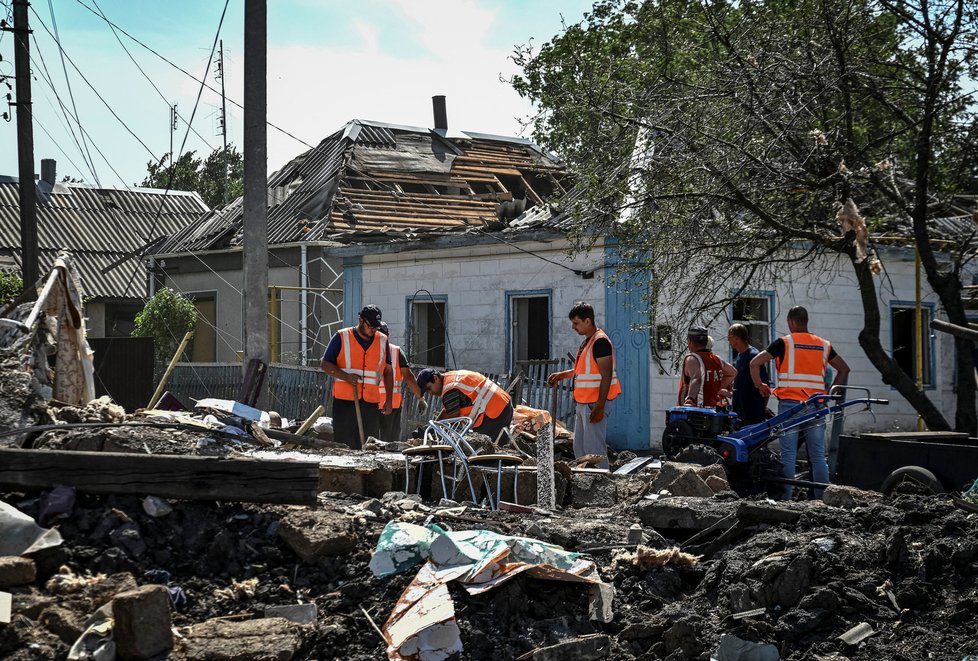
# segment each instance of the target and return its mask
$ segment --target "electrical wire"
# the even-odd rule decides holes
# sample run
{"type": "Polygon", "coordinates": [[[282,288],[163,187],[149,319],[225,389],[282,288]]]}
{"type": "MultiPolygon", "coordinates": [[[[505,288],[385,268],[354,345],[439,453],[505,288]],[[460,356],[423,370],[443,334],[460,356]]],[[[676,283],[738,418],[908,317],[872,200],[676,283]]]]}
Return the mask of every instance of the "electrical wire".
{"type": "MultiPolygon", "coordinates": [[[[162,92],[153,80],[145,71],[136,60],[128,48],[119,36],[113,24],[109,22],[96,0],[92,0],[99,13],[109,26],[112,33],[129,58],[143,76],[150,84],[167,106],[170,107],[170,102],[162,92]]],[[[211,151],[216,150],[178,111],[176,114],[211,151]]]]}
{"type": "MultiPolygon", "coordinates": [[[[457,369],[457,360],[451,342],[448,326],[438,307],[437,302],[429,290],[423,288],[417,290],[411,298],[411,314],[408,320],[407,337],[411,338],[414,319],[413,308],[415,300],[420,293],[426,293],[440,320],[445,333],[446,341],[452,357],[453,369],[457,369]]],[[[411,347],[412,351],[415,348],[411,347]]],[[[428,347],[429,350],[433,347],[428,347]]]]}
{"type": "MultiPolygon", "coordinates": [[[[215,93],[220,94],[220,91],[210,85],[206,81],[206,75],[200,79],[171,61],[154,49],[141,41],[112,21],[94,10],[81,0],[76,0],[80,5],[100,18],[126,36],[134,42],[160,59],[173,68],[177,70],[215,93]]],[[[270,127],[311,149],[315,147],[314,146],[271,122],[267,121],[266,124],[270,127]]],[[[245,106],[231,98],[227,98],[228,102],[243,110],[245,106]]]]}
{"type": "MultiPolygon", "coordinates": [[[[61,62],[69,97],[76,121],[81,130],[79,114],[77,108],[65,61],[65,54],[62,46],[58,29],[52,0],[48,0],[48,4],[51,17],[51,21],[54,29],[54,39],[59,50],[61,62]]],[[[81,143],[85,150],[84,157],[90,168],[94,179],[97,184],[101,185],[84,134],[81,134],[81,143]]]]}
{"type": "MultiPolygon", "coordinates": [[[[204,87],[203,83],[199,89],[191,115],[187,124],[188,129],[185,133],[176,159],[171,159],[170,174],[166,187],[149,232],[151,238],[158,224],[164,206],[172,186],[176,171],[176,166],[183,154],[193,121],[199,106],[204,87]]],[[[225,0],[225,2],[214,38],[207,64],[206,70],[209,71],[218,42],[230,0],[225,0]]],[[[137,259],[132,272],[124,296],[128,295],[130,289],[141,264],[137,259]]]]}

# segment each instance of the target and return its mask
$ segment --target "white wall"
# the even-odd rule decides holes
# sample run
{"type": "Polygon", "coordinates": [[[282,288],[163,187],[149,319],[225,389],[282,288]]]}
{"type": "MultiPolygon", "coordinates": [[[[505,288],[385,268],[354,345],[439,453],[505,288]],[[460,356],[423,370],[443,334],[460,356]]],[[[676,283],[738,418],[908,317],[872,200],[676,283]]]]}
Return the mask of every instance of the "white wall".
{"type": "MultiPolygon", "coordinates": [[[[786,314],[792,306],[801,305],[809,309],[810,331],[827,339],[852,368],[849,385],[870,387],[874,397],[889,398],[891,405],[875,407],[875,419],[868,413],[850,416],[845,423],[846,431],[873,430],[882,431],[915,428],[917,416],[911,406],[890,386],[885,385],[858,343],[858,335],[863,326],[863,313],[859,289],[847,259],[825,259],[819,268],[808,270],[796,268],[785,273],[785,284],[751,283],[751,289],[775,291],[773,336],[779,337],[787,333],[786,314]]],[[[884,251],[881,256],[886,272],[876,278],[881,318],[881,343],[887,352],[892,351],[890,301],[913,302],[915,298],[913,251],[893,249],[884,251]]],[[[950,336],[932,331],[925,329],[925,342],[932,341],[935,358],[935,387],[926,391],[952,424],[955,410],[954,375],[954,344],[950,336]]],[[[653,440],[661,438],[664,421],[660,412],[675,405],[678,378],[670,363],[665,360],[666,374],[661,374],[660,365],[654,363],[651,405],[653,412],[653,440]]],[[[722,314],[719,321],[710,324],[710,334],[717,340],[714,349],[723,359],[729,359],[729,348],[726,342],[726,328],[730,322],[728,310],[722,314]]],[[[946,318],[936,296],[929,288],[923,275],[923,302],[934,303],[934,318],[946,318]]],[[[685,329],[677,329],[677,341],[685,346],[685,329]]]]}
{"type": "MultiPolygon", "coordinates": [[[[603,248],[597,248],[587,253],[568,258],[566,241],[545,243],[520,243],[521,247],[574,269],[584,270],[599,269],[593,279],[585,279],[562,267],[502,245],[373,255],[364,256],[362,303],[380,306],[396,343],[406,344],[406,301],[420,289],[428,289],[435,297],[448,296],[446,311],[449,338],[459,367],[488,372],[507,372],[506,291],[550,289],[553,318],[551,354],[555,358],[576,350],[581,340],[571,328],[566,314],[577,300],[586,300],[594,306],[599,325],[604,316],[603,248]]],[[[417,301],[426,300],[422,294],[417,301]]]]}

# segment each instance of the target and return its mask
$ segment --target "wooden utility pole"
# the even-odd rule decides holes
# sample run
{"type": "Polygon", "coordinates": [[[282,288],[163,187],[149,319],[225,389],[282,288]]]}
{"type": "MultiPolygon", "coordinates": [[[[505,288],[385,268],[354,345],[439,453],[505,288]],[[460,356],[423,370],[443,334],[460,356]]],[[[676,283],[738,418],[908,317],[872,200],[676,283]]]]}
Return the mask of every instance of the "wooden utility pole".
{"type": "Polygon", "coordinates": [[[244,347],[244,365],[257,358],[267,364],[269,357],[268,290],[268,245],[266,179],[267,175],[267,131],[266,127],[267,105],[267,75],[266,48],[267,11],[266,0],[245,0],[244,27],[244,151],[243,250],[244,347]]]}
{"type": "Polygon", "coordinates": [[[225,82],[226,77],[224,59],[223,40],[220,40],[219,51],[218,70],[220,75],[222,104],[221,108],[220,127],[223,139],[223,154],[222,159],[224,174],[223,182],[222,199],[223,204],[227,205],[228,199],[229,175],[228,169],[227,146],[227,118],[226,105],[225,82]]]}
{"type": "Polygon", "coordinates": [[[34,158],[30,58],[30,33],[28,22],[29,0],[13,0],[15,54],[16,100],[18,143],[18,166],[22,272],[25,291],[34,293],[39,276],[39,252],[37,227],[34,158]]]}

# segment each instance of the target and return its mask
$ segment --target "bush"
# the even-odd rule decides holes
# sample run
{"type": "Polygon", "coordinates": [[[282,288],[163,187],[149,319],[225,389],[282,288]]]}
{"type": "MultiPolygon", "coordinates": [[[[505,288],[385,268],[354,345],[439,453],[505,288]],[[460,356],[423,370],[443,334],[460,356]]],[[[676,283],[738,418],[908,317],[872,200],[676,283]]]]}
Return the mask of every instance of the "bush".
{"type": "Polygon", "coordinates": [[[158,291],[147,303],[144,308],[135,318],[135,328],[131,335],[137,337],[154,337],[154,350],[156,363],[165,365],[172,357],[186,333],[194,329],[198,315],[196,307],[190,299],[168,288],[164,288],[158,291]]]}
{"type": "Polygon", "coordinates": [[[10,302],[22,292],[24,286],[22,278],[15,273],[10,273],[0,272],[0,305],[5,305],[10,302]]]}

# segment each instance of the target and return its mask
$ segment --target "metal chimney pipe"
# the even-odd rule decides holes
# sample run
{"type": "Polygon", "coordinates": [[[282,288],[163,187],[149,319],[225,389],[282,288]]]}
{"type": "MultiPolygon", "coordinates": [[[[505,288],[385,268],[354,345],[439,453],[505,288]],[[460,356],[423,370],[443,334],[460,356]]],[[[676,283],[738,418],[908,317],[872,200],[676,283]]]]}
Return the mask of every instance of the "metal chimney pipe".
{"type": "Polygon", "coordinates": [[[57,179],[57,174],[56,159],[41,159],[41,179],[52,186],[56,185],[57,179]]]}
{"type": "Polygon", "coordinates": [[[434,120],[434,128],[435,132],[443,136],[447,134],[448,126],[446,103],[446,97],[443,95],[436,95],[432,97],[432,101],[434,120]]]}

